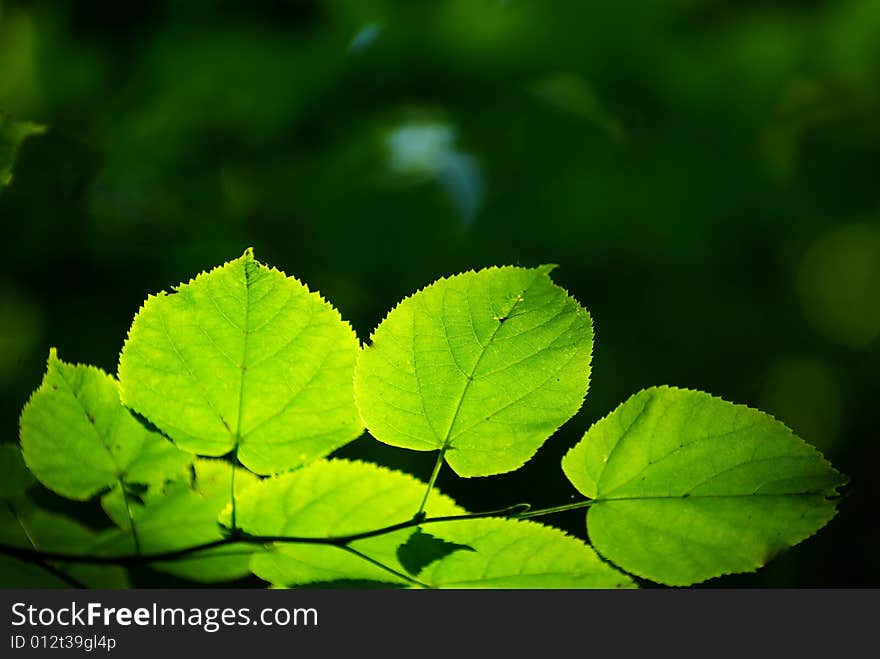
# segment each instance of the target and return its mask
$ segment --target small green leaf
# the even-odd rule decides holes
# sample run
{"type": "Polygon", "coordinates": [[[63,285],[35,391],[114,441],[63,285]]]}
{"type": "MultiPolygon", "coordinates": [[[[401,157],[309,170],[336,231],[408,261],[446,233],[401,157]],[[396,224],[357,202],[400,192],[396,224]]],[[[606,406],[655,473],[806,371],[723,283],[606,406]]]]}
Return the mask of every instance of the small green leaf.
{"type": "MultiPolygon", "coordinates": [[[[224,538],[218,519],[220,513],[230,502],[232,469],[229,463],[217,460],[197,459],[194,464],[195,480],[192,487],[183,482],[171,483],[160,491],[150,491],[145,495],[143,504],[129,502],[127,506],[120,490],[116,489],[102,497],[102,504],[109,517],[119,526],[119,530],[106,536],[99,550],[102,555],[111,556],[133,554],[136,546],[131,535],[127,508],[131,506],[133,520],[140,542],[142,554],[153,554],[172,551],[224,538]]],[[[248,575],[251,555],[256,549],[253,545],[232,543],[226,546],[204,551],[170,561],[151,563],[152,567],[181,577],[203,582],[227,581],[248,575]]],[[[257,476],[238,468],[235,478],[236,498],[258,482],[257,476]]]]}
{"type": "Polygon", "coordinates": [[[469,546],[473,551],[458,551],[429,564],[419,575],[420,580],[436,588],[535,588],[552,589],[575,588],[631,588],[636,586],[629,577],[603,562],[589,546],[557,529],[534,522],[492,518],[436,523],[431,530],[446,541],[469,546]]]}
{"type": "Polygon", "coordinates": [[[34,482],[34,478],[28,470],[19,447],[12,444],[7,443],[0,445],[0,501],[13,500],[22,497],[34,482]]]}
{"type": "Polygon", "coordinates": [[[416,576],[428,565],[457,551],[475,551],[471,546],[446,541],[436,537],[420,529],[416,529],[405,543],[397,549],[397,556],[400,563],[409,574],[416,576]]]}
{"type": "MultiPolygon", "coordinates": [[[[0,543],[22,548],[85,555],[93,555],[99,543],[99,535],[68,517],[39,508],[29,501],[23,500],[0,505],[0,543]]],[[[124,588],[128,586],[127,573],[120,567],[51,561],[52,565],[86,585],[97,588],[124,588]]],[[[0,563],[0,575],[4,580],[0,586],[12,587],[16,580],[6,581],[5,570],[26,564],[20,561],[14,559],[0,563]]],[[[43,577],[40,582],[47,586],[67,585],[53,577],[43,577]]]]}
{"type": "Polygon", "coordinates": [[[45,133],[45,126],[27,121],[16,121],[0,112],[0,188],[7,186],[12,182],[12,169],[21,145],[28,137],[45,133]]]}
{"type": "Polygon", "coordinates": [[[357,403],[363,420],[374,437],[387,444],[417,450],[445,450],[445,459],[459,476],[483,476],[515,470],[527,462],[540,446],[581,407],[589,382],[593,327],[588,312],[550,279],[551,265],[533,269],[506,267],[469,272],[438,281],[400,303],[375,330],[371,345],[360,351],[355,380],[357,403]]]}
{"type": "Polygon", "coordinates": [[[68,498],[85,500],[99,492],[122,481],[152,483],[171,478],[185,470],[191,459],[158,434],[145,429],[120,402],[118,385],[113,377],[94,367],[68,364],[58,359],[56,351],[51,349],[46,372],[42,383],[23,409],[20,422],[20,436],[25,462],[38,480],[50,489],[68,498]]]}
{"type": "Polygon", "coordinates": [[[184,449],[203,455],[220,456],[237,449],[238,459],[251,470],[263,474],[285,471],[325,455],[362,434],[362,427],[354,403],[352,378],[357,349],[357,337],[332,306],[297,280],[256,262],[250,249],[243,256],[179,286],[174,293],[151,296],[137,314],[120,357],[119,372],[123,401],[158,427],[184,449]]]}
{"type": "Polygon", "coordinates": [[[767,414],[696,391],[659,387],[639,392],[593,426],[563,460],[563,471],[581,493],[596,500],[587,513],[590,540],[602,555],[633,574],[671,585],[687,585],[727,573],[753,571],[783,550],[809,537],[834,517],[836,489],[847,482],[819,453],[767,414]]]}
{"type": "MultiPolygon", "coordinates": [[[[315,462],[301,469],[266,480],[244,493],[237,503],[237,520],[242,529],[253,535],[324,537],[335,537],[375,529],[410,519],[425,493],[426,484],[408,475],[367,463],[333,459],[315,462]]],[[[275,585],[284,586],[299,585],[343,579],[368,580],[398,583],[407,581],[338,546],[276,543],[270,552],[255,556],[251,566],[255,574],[275,585]]],[[[400,573],[405,571],[398,558],[397,550],[413,532],[412,528],[356,541],[350,546],[400,573]]],[[[431,492],[426,508],[431,515],[459,514],[465,512],[450,499],[435,490],[431,492]]]]}

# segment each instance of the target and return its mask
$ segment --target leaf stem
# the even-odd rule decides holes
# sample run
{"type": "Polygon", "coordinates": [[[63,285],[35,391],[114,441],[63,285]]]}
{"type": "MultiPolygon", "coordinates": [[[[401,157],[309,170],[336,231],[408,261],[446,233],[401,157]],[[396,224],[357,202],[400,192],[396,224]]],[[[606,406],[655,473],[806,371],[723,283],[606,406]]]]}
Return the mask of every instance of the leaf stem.
{"type": "Polygon", "coordinates": [[[141,555],[142,551],[140,542],[133,517],[130,499],[125,487],[122,477],[120,475],[118,482],[123,499],[128,519],[130,529],[135,549],[136,554],[141,555]]]}
{"type": "Polygon", "coordinates": [[[236,519],[236,508],[235,485],[235,478],[238,462],[237,452],[238,454],[238,443],[236,443],[232,456],[231,482],[230,485],[231,511],[231,531],[235,535],[238,531],[236,519]]]}
{"type": "Polygon", "coordinates": [[[586,500],[563,505],[530,511],[525,512],[517,516],[518,519],[526,519],[555,513],[584,508],[588,507],[594,503],[594,500],[586,500]]]}
{"type": "Polygon", "coordinates": [[[443,463],[448,446],[444,445],[439,451],[437,458],[434,465],[433,470],[428,482],[425,494],[414,517],[419,517],[424,511],[427,501],[436,481],[443,463]]]}

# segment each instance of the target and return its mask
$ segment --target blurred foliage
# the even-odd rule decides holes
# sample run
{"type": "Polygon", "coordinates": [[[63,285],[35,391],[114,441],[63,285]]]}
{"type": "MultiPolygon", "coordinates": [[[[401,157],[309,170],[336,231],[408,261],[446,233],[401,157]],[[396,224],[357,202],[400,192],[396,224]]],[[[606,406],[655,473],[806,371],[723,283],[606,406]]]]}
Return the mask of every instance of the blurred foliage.
{"type": "MultiPolygon", "coordinates": [[[[559,459],[591,423],[641,387],[662,383],[705,389],[734,401],[767,408],[809,441],[820,445],[852,479],[851,494],[827,530],[751,576],[720,579],[712,584],[880,586],[877,463],[876,383],[880,360],[880,315],[877,175],[880,167],[880,7],[876,0],[741,0],[656,0],[640,3],[516,0],[283,0],[116,3],[88,0],[0,0],[0,113],[49,127],[45,134],[22,142],[11,185],[0,190],[0,229],[5,252],[0,271],[0,419],[13,439],[21,406],[39,382],[48,347],[113,372],[121,342],[144,294],[254,247],[262,258],[309,282],[342,310],[363,340],[395,301],[442,275],[489,264],[559,263],[557,279],[591,310],[597,329],[592,390],[582,411],[520,473],[458,482],[441,474],[438,485],[473,510],[522,500],[541,506],[562,503],[575,493],[559,483],[559,459]]],[[[432,457],[389,449],[365,436],[341,452],[429,475],[432,457]]],[[[552,521],[582,534],[579,512],[552,521]]]]}
{"type": "Polygon", "coordinates": [[[821,237],[807,250],[800,271],[801,294],[805,311],[818,330],[842,344],[856,348],[864,348],[873,343],[880,333],[880,222],[870,224],[845,226],[821,237]]]}
{"type": "Polygon", "coordinates": [[[0,187],[8,185],[12,180],[12,167],[22,142],[30,136],[39,134],[44,131],[44,127],[36,123],[25,121],[14,121],[0,113],[0,187]]]}

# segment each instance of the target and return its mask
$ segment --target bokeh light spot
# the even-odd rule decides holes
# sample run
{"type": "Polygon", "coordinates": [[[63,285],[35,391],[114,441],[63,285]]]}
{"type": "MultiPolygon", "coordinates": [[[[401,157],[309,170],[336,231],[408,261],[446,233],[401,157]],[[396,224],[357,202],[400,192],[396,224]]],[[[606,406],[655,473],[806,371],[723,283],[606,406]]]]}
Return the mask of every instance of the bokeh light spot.
{"type": "Polygon", "coordinates": [[[836,230],[819,239],[807,250],[802,263],[799,278],[800,293],[805,312],[816,329],[834,341],[853,348],[867,348],[880,334],[880,226],[873,224],[854,224],[836,230]]]}

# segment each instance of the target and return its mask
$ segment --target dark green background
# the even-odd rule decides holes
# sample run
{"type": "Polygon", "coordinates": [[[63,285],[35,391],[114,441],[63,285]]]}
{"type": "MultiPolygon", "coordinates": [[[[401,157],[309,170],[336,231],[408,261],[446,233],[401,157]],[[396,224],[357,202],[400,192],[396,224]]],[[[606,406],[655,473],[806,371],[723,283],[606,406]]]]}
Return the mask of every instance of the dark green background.
{"type": "MultiPolygon", "coordinates": [[[[440,276],[491,264],[560,264],[553,276],[592,312],[597,331],[592,388],[584,407],[522,470],[511,475],[462,481],[442,471],[439,486],[475,511],[522,501],[541,506],[565,503],[575,493],[558,468],[560,458],[590,424],[640,388],[663,383],[696,388],[767,410],[819,448],[853,480],[838,516],[827,527],[756,574],[712,580],[709,585],[880,586],[877,402],[880,341],[880,3],[874,0],[760,2],[707,0],[649,2],[513,0],[78,2],[0,0],[0,112],[43,123],[49,131],[23,144],[12,185],[0,192],[0,418],[6,439],[15,440],[19,409],[40,381],[48,348],[56,345],[63,360],[93,363],[113,372],[126,329],[145,296],[254,248],[258,258],[302,279],[333,302],[364,339],[396,301],[440,276]],[[417,138],[440,134],[448,141],[417,153],[417,138]],[[395,161],[388,139],[403,140],[395,161]]],[[[385,462],[427,478],[434,456],[391,449],[365,436],[341,452],[385,462]]],[[[584,536],[583,512],[570,512],[551,522],[584,536]]],[[[139,586],[169,581],[146,571],[136,575],[139,586]]]]}

